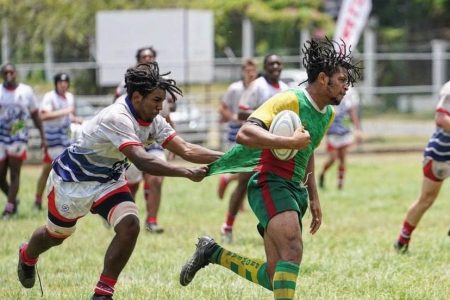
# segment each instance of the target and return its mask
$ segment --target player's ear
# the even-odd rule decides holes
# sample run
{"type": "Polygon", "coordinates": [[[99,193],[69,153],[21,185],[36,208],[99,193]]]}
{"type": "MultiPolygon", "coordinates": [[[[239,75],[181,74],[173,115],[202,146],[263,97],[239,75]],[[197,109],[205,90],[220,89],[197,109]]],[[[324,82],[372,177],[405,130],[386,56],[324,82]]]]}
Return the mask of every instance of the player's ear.
{"type": "Polygon", "coordinates": [[[141,102],[143,98],[141,94],[137,91],[134,91],[132,95],[131,102],[132,100],[133,105],[141,104],[139,103],[141,102]]]}
{"type": "Polygon", "coordinates": [[[318,80],[320,84],[324,85],[328,85],[329,79],[328,75],[324,72],[320,72],[318,76],[318,80]]]}

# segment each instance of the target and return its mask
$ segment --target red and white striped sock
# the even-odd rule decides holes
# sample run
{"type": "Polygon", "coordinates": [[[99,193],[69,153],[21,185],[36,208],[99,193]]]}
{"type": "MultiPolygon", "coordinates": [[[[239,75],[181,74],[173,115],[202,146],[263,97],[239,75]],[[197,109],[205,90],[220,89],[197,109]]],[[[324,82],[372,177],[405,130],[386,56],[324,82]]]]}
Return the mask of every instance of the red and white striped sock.
{"type": "Polygon", "coordinates": [[[413,232],[416,226],[411,225],[408,221],[405,220],[403,224],[403,226],[400,232],[398,239],[399,243],[403,245],[408,244],[410,240],[412,232],[413,232]]]}
{"type": "Polygon", "coordinates": [[[100,277],[100,279],[97,284],[94,291],[95,294],[98,295],[112,296],[114,293],[114,287],[118,279],[114,279],[110,277],[106,276],[102,274],[100,277]]]}

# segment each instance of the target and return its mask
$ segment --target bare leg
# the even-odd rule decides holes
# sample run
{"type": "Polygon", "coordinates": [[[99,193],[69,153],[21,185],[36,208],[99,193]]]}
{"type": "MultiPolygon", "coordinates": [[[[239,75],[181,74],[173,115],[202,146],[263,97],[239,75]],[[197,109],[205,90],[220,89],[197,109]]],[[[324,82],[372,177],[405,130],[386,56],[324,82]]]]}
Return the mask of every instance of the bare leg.
{"type": "Polygon", "coordinates": [[[146,229],[151,232],[157,233],[161,233],[164,231],[162,227],[157,226],[157,217],[161,202],[162,186],[163,181],[165,177],[159,176],[155,176],[147,174],[144,174],[145,186],[145,197],[147,214],[146,223],[146,229]]]}
{"type": "Polygon", "coordinates": [[[41,254],[45,252],[52,247],[60,245],[64,240],[64,239],[52,237],[48,233],[45,226],[41,226],[35,230],[30,239],[26,252],[30,257],[37,257],[41,254]]]}
{"type": "Polygon", "coordinates": [[[338,169],[338,189],[342,189],[344,184],[346,168],[346,162],[347,146],[337,149],[337,157],[339,162],[338,169]]]}
{"type": "Polygon", "coordinates": [[[328,156],[325,162],[319,175],[319,186],[320,188],[324,188],[325,186],[324,179],[325,181],[325,175],[327,171],[334,163],[337,157],[337,151],[333,149],[328,151],[328,156]]]}
{"type": "Polygon", "coordinates": [[[52,165],[48,163],[44,163],[42,169],[40,176],[38,180],[36,192],[36,196],[34,205],[39,209],[43,208],[42,207],[42,196],[44,192],[49,174],[52,168],[52,165]]]}
{"type": "Polygon", "coordinates": [[[440,191],[443,181],[439,182],[433,181],[425,177],[423,179],[421,192],[418,198],[410,207],[406,215],[406,219],[411,225],[416,226],[419,222],[426,211],[431,207],[438,195],[440,191]]]}
{"type": "Polygon", "coordinates": [[[138,217],[132,215],[128,215],[121,220],[114,228],[116,234],[109,246],[106,252],[104,262],[104,268],[102,274],[112,278],[117,279],[123,269],[128,261],[134,249],[140,229],[138,217]]]}
{"type": "Polygon", "coordinates": [[[6,157],[4,160],[0,161],[0,189],[5,195],[7,198],[9,191],[9,185],[6,178],[7,174],[8,166],[8,162],[6,157]]]}

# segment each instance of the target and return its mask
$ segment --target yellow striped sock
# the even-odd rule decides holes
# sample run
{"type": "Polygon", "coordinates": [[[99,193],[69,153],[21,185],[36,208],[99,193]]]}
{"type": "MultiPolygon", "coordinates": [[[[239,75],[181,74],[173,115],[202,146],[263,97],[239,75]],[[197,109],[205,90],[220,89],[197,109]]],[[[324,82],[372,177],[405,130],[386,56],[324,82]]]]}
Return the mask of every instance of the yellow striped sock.
{"type": "Polygon", "coordinates": [[[286,261],[278,261],[276,265],[275,272],[273,280],[273,285],[274,299],[279,300],[289,300],[294,299],[296,284],[300,266],[297,264],[286,261]]]}
{"type": "Polygon", "coordinates": [[[222,248],[218,251],[216,251],[212,257],[211,262],[218,264],[232,271],[242,277],[254,283],[258,284],[267,289],[272,290],[272,286],[266,269],[267,267],[267,263],[259,259],[248,258],[232,252],[222,248]]]}

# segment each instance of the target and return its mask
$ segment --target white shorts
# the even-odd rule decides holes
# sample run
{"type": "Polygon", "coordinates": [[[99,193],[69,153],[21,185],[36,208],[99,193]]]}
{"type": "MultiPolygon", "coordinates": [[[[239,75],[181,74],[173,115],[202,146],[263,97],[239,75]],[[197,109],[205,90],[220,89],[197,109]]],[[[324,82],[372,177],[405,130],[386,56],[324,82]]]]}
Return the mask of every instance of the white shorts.
{"type": "Polygon", "coordinates": [[[54,159],[60,155],[65,149],[65,147],[61,146],[57,146],[55,147],[48,147],[44,154],[43,161],[45,163],[52,163],[54,159]]]}
{"type": "Polygon", "coordinates": [[[349,146],[353,143],[353,136],[352,132],[344,135],[327,135],[327,148],[329,151],[335,149],[337,149],[349,146]]]}
{"type": "MultiPolygon", "coordinates": [[[[131,164],[129,168],[127,169],[125,173],[127,181],[130,184],[138,184],[139,182],[143,180],[143,175],[142,171],[137,168],[134,164],[131,164]]],[[[164,161],[167,161],[166,156],[164,150],[158,149],[151,149],[147,151],[147,152],[155,156],[164,161]]]]}
{"type": "Polygon", "coordinates": [[[89,213],[92,208],[98,205],[104,200],[110,196],[122,190],[130,192],[123,174],[118,181],[112,181],[104,183],[91,181],[87,182],[65,182],[52,170],[49,175],[47,183],[47,196],[49,200],[49,210],[52,215],[63,221],[75,220],[89,213]]]}
{"type": "Polygon", "coordinates": [[[13,157],[22,160],[26,160],[27,154],[27,144],[22,142],[16,142],[14,143],[9,145],[1,143],[0,144],[0,161],[4,160],[8,157],[13,157]]]}

